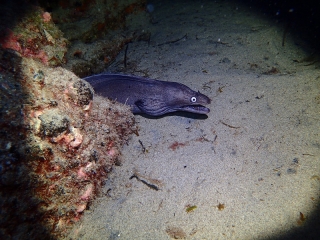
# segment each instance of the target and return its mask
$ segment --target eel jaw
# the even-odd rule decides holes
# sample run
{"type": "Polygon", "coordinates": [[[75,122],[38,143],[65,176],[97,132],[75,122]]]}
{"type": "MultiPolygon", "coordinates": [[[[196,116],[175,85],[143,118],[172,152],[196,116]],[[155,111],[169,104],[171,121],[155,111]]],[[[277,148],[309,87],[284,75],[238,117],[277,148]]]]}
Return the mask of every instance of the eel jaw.
{"type": "Polygon", "coordinates": [[[206,114],[210,112],[210,109],[201,105],[183,105],[185,106],[180,106],[173,109],[176,111],[182,111],[194,113],[199,114],[206,114]]]}

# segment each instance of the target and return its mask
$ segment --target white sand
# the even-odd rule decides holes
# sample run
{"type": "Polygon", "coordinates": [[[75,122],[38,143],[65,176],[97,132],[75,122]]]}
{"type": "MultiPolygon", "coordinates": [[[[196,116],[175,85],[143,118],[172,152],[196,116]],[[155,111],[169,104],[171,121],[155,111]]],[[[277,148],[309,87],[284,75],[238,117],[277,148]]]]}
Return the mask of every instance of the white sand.
{"type": "MultiPolygon", "coordinates": [[[[143,28],[152,32],[150,46],[145,42],[131,43],[128,50],[128,65],[137,64],[135,73],[131,68],[129,72],[138,75],[148,72],[151,78],[180,82],[209,96],[212,100],[207,118],[178,114],[155,119],[136,115],[136,120],[139,127],[139,136],[134,136],[123,151],[122,166],[115,167],[105,186],[105,195],[96,200],[81,222],[75,228],[74,239],[170,239],[167,229],[181,228],[187,239],[261,239],[278,237],[283,233],[294,231],[305,226],[318,203],[320,182],[320,145],[319,132],[320,88],[318,63],[307,66],[309,62],[293,62],[309,56],[311,52],[304,51],[300,42],[288,33],[284,48],[282,45],[283,28],[275,22],[269,21],[243,6],[224,3],[202,3],[196,0],[191,4],[170,1],[155,5],[155,10],[152,14],[155,24],[143,23],[143,28]],[[141,179],[160,188],[158,192],[135,178],[129,179],[136,171],[141,179]],[[187,38],[172,44],[156,45],[180,38],[186,34],[187,38]],[[280,73],[266,75],[262,73],[270,71],[274,66],[280,73]],[[307,219],[300,227],[300,211],[307,219]],[[186,212],[188,206],[198,206],[193,212],[186,212]],[[218,203],[224,204],[224,209],[218,210],[218,203]],[[144,154],[139,139],[147,150],[144,154]],[[181,143],[174,151],[175,142],[181,143]]],[[[114,72],[118,71],[116,62],[108,71],[114,72]]],[[[120,54],[118,60],[122,60],[124,54],[120,54]]]]}

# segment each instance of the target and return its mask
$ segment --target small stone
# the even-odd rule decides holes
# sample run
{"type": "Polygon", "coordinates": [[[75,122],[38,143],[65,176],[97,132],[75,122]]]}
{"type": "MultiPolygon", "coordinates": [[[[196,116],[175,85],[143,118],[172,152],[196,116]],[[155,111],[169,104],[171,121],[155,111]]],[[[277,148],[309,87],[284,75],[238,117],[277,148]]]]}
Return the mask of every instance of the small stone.
{"type": "Polygon", "coordinates": [[[288,174],[295,174],[297,171],[296,170],[292,168],[288,168],[287,171],[288,174]]]}
{"type": "Polygon", "coordinates": [[[83,81],[78,81],[74,83],[73,87],[77,89],[77,95],[78,101],[77,101],[80,106],[83,106],[88,105],[93,98],[93,93],[92,89],[91,89],[89,84],[83,81]]]}
{"type": "Polygon", "coordinates": [[[39,116],[40,121],[41,119],[40,131],[42,135],[52,137],[56,137],[60,134],[68,129],[69,125],[69,120],[67,116],[65,116],[55,109],[50,109],[39,116]]]}

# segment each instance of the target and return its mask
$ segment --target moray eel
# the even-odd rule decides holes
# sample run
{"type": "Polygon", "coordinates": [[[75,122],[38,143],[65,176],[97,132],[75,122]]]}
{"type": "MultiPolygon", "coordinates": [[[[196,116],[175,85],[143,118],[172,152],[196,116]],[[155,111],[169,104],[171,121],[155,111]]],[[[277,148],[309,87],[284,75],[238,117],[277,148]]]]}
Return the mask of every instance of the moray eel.
{"type": "Polygon", "coordinates": [[[83,79],[91,84],[96,94],[119,102],[130,106],[133,113],[136,114],[147,114],[153,116],[159,116],[168,113],[178,111],[182,111],[200,114],[207,114],[211,110],[202,105],[210,104],[211,100],[203,94],[192,90],[188,87],[180,83],[156,80],[133,76],[117,74],[99,74],[86,77],[83,79]]]}

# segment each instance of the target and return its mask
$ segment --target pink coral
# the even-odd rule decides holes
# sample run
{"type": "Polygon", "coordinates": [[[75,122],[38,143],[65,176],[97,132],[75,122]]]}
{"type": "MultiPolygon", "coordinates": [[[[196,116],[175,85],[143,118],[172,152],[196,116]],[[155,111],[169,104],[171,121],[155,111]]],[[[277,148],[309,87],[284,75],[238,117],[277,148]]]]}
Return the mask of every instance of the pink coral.
{"type": "Polygon", "coordinates": [[[43,21],[47,23],[48,22],[50,22],[52,18],[51,19],[51,14],[48,12],[44,12],[42,15],[43,21]]]}
{"type": "Polygon", "coordinates": [[[14,33],[9,29],[7,29],[8,34],[5,38],[1,39],[0,38],[0,43],[4,49],[12,49],[16,51],[21,52],[22,50],[20,43],[18,41],[18,36],[14,35],[14,33]]]}
{"type": "Polygon", "coordinates": [[[26,57],[36,58],[41,60],[45,65],[48,65],[48,57],[46,52],[42,50],[38,51],[37,52],[29,48],[22,48],[20,43],[19,42],[19,36],[15,35],[10,29],[7,29],[8,34],[7,35],[5,38],[0,39],[0,43],[3,49],[10,49],[14,50],[18,52],[22,55],[26,57]]]}
{"type": "Polygon", "coordinates": [[[83,178],[85,179],[89,176],[85,173],[85,171],[84,167],[80,167],[80,168],[77,173],[78,179],[79,179],[83,178]]]}
{"type": "Polygon", "coordinates": [[[80,198],[81,200],[85,200],[85,201],[89,200],[93,192],[93,184],[89,184],[86,189],[84,193],[82,194],[80,198]]]}
{"type": "Polygon", "coordinates": [[[41,60],[43,64],[48,65],[48,57],[46,52],[42,50],[41,50],[37,52],[35,52],[28,48],[27,48],[22,51],[22,55],[26,57],[36,58],[41,60]]]}
{"type": "Polygon", "coordinates": [[[74,137],[73,141],[70,142],[70,146],[73,148],[76,148],[80,146],[83,140],[83,138],[82,134],[81,134],[79,129],[72,127],[71,130],[72,128],[72,132],[74,137]]]}
{"type": "Polygon", "coordinates": [[[82,204],[78,206],[76,211],[78,212],[76,213],[82,213],[86,208],[87,204],[85,203],[83,204],[82,204]]]}
{"type": "Polygon", "coordinates": [[[69,146],[70,150],[72,148],[76,148],[80,146],[83,140],[83,135],[81,134],[79,129],[72,127],[70,127],[70,132],[65,131],[56,137],[51,138],[51,142],[55,142],[56,143],[61,142],[59,143],[64,143],[69,146]]]}

